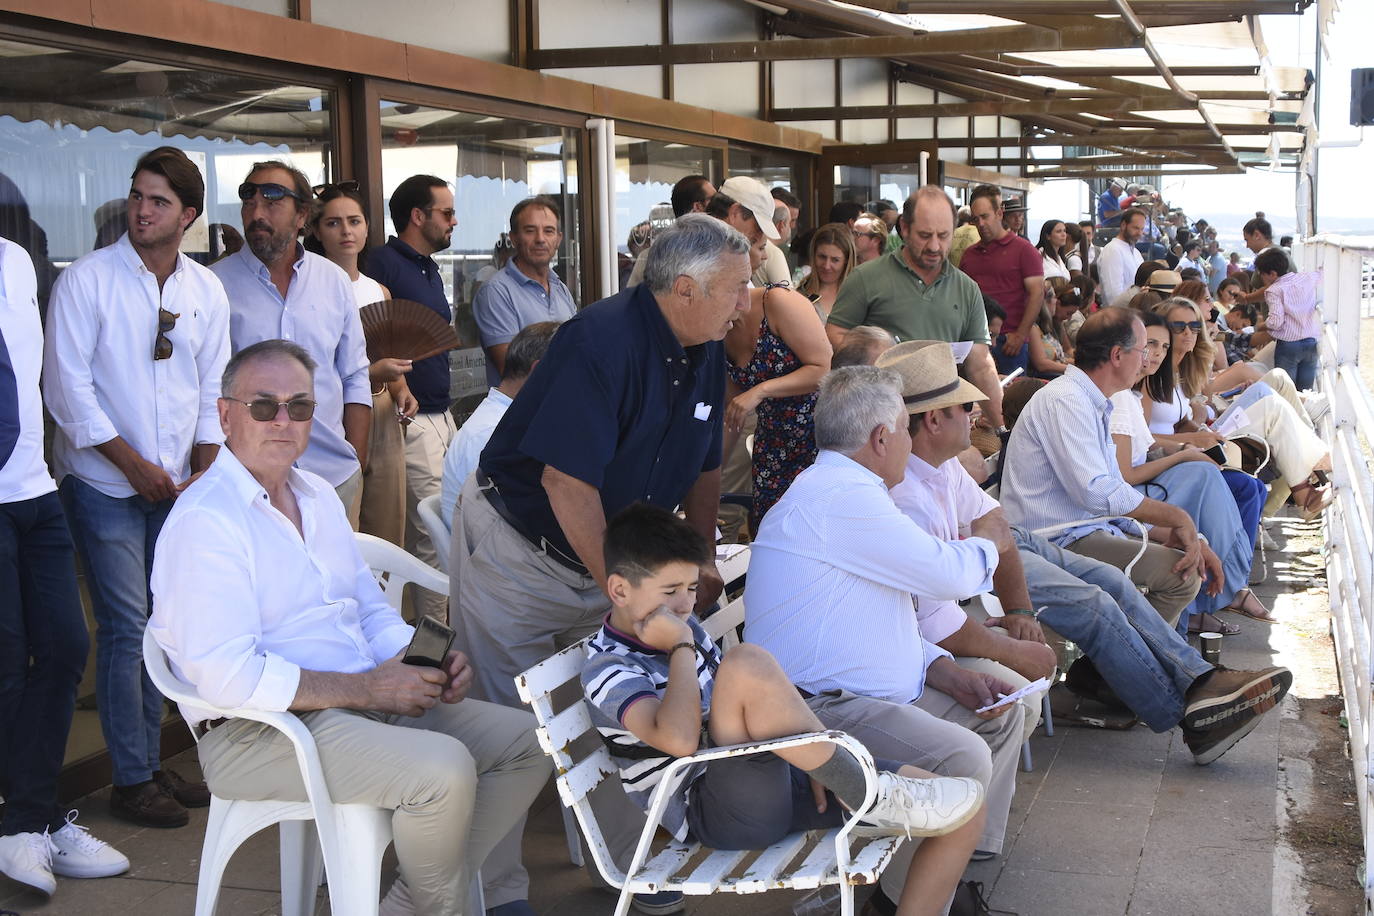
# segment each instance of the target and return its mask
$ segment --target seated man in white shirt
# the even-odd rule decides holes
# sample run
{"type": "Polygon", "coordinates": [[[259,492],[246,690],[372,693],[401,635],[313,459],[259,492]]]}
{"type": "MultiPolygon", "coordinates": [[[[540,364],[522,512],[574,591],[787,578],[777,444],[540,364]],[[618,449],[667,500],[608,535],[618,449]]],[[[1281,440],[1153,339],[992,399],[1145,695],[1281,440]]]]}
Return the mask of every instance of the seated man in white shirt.
{"type": "Polygon", "coordinates": [[[510,342],[505,352],[505,360],[499,386],[489,389],[488,394],[458,430],[448,447],[444,459],[441,487],[441,517],[451,533],[453,526],[453,513],[463,485],[476,468],[481,453],[495,428],[539,361],[543,358],[560,322],[547,321],[533,323],[520,330],[510,342]]]}
{"type": "MultiPolygon", "coordinates": [[[[389,606],[359,554],[342,504],[331,486],[317,475],[291,467],[307,447],[314,405],[311,356],[294,343],[268,339],[238,352],[225,369],[218,409],[227,444],[207,471],[181,495],[167,521],[152,573],[154,608],[150,626],[176,672],[212,705],[296,712],[313,734],[334,802],[370,804],[395,810],[392,822],[401,875],[388,900],[412,897],[415,912],[435,916],[464,913],[468,884],[492,847],[513,828],[548,777],[549,767],[534,738],[530,714],[465,698],[473,674],[463,653],[451,650],[440,668],[406,665],[401,660],[414,630],[389,606]]],[[[249,719],[214,719],[203,709],[183,706],[182,715],[201,736],[198,750],[209,787],[222,798],[305,800],[292,745],[284,736],[249,719]]]]}
{"type": "MultiPolygon", "coordinates": [[[[977,849],[994,855],[1002,850],[1023,724],[1020,704],[975,713],[1014,688],[996,677],[965,670],[923,636],[912,601],[962,597],[988,590],[1004,544],[985,538],[983,527],[975,524],[967,540],[949,543],[932,538],[898,510],[887,491],[902,480],[910,445],[901,376],[891,370],[858,365],[832,371],[822,381],[814,414],[819,454],[814,465],[801,473],[766,517],[753,544],[746,593],[746,639],[772,653],[825,726],[846,731],[881,756],[905,759],[940,775],[976,777],[987,788],[987,821],[977,849]]],[[[884,894],[897,900],[908,859],[901,853],[883,875],[884,894]]]]}
{"type": "MultiPolygon", "coordinates": [[[[1068,685],[1075,693],[1129,708],[1153,730],[1162,733],[1180,725],[1197,764],[1211,763],[1254,728],[1260,715],[1276,707],[1291,683],[1291,673],[1280,667],[1255,672],[1229,670],[1211,665],[1160,617],[1124,574],[1108,564],[1067,551],[1022,528],[1008,528],[999,504],[977,487],[956,458],[968,441],[968,405],[960,405],[961,389],[947,390],[958,379],[948,344],[932,341],[903,342],[878,360],[902,374],[912,419],[912,450],[903,482],[891,490],[894,502],[909,518],[938,538],[953,542],[974,524],[1000,524],[1015,544],[1001,555],[993,585],[1008,615],[987,622],[1008,631],[976,625],[952,602],[917,602],[923,631],[966,666],[975,667],[977,659],[993,659],[1030,678],[1049,673],[1029,665],[1045,664],[1039,619],[1087,652],[1069,668],[1068,685]],[[934,391],[948,394],[929,394],[913,402],[913,394],[934,391]]],[[[1001,676],[1008,681],[1015,675],[1002,669],[1001,676]]]]}

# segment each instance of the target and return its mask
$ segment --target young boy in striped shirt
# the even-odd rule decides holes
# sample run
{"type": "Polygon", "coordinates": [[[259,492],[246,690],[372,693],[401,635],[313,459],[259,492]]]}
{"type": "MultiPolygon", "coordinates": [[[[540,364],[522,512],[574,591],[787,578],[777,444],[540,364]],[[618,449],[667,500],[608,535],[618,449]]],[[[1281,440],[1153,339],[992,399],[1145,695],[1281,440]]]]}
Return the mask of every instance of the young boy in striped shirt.
{"type": "MultiPolygon", "coordinates": [[[[600,631],[592,638],[582,678],[594,722],[608,747],[629,797],[646,810],[664,769],[672,760],[706,747],[738,744],[824,730],[769,652],[743,643],[723,656],[692,615],[699,570],[713,559],[709,547],[691,527],[666,510],[639,504],[624,510],[608,524],[604,545],[610,610],[600,631]]],[[[680,841],[689,837],[717,849],[761,849],[796,831],[841,826],[847,809],[862,805],[866,781],[860,764],[847,750],[828,742],[695,765],[665,809],[661,825],[680,841]]],[[[938,861],[948,860],[953,875],[911,874],[898,913],[939,913],[972,850],[983,820],[981,784],[969,778],[936,778],[922,769],[878,759],[878,799],[863,820],[866,832],[935,836],[957,832],[938,861]]]]}

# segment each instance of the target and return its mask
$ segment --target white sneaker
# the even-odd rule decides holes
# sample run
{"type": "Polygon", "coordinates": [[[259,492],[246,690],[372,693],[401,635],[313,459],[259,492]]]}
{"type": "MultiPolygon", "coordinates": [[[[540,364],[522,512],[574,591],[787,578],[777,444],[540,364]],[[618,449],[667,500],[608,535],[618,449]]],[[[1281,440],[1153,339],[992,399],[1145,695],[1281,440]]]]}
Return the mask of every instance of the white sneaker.
{"type": "Polygon", "coordinates": [[[1306,412],[1313,423],[1317,423],[1329,410],[1329,401],[1325,394],[1319,393],[1310,393],[1303,401],[1306,412]]]}
{"type": "Polygon", "coordinates": [[[50,897],[57,887],[52,868],[51,849],[46,833],[29,832],[0,837],[0,872],[18,882],[33,888],[50,897]]]}
{"type": "Polygon", "coordinates": [[[52,871],[57,875],[79,878],[97,878],[118,875],[130,870],[130,862],[125,856],[106,843],[94,837],[83,827],[74,822],[79,812],[72,810],[67,814],[66,825],[48,836],[52,851],[52,871]]]}
{"type": "Polygon", "coordinates": [[[857,829],[866,833],[904,834],[908,837],[919,836],[938,836],[951,832],[966,823],[979,809],[983,801],[984,792],[980,783],[973,778],[959,777],[913,778],[882,771],[878,776],[878,791],[874,806],[860,821],[870,827],[857,829]]]}

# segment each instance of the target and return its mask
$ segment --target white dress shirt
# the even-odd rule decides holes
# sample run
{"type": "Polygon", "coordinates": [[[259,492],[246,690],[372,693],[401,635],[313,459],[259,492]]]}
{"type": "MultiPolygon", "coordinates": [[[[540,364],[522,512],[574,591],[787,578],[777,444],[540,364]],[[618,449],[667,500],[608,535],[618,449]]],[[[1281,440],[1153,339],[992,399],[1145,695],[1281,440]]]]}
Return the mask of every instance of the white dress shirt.
{"type": "MultiPolygon", "coordinates": [[[[908,457],[905,479],[890,491],[893,502],[901,512],[934,538],[948,543],[968,538],[971,522],[1000,507],[998,503],[984,492],[971,478],[955,457],[936,468],[914,454],[908,457]]],[[[957,631],[968,618],[956,601],[972,595],[958,595],[934,599],[917,597],[915,603],[921,630],[926,639],[938,643],[957,631]]]]}
{"type": "Polygon", "coordinates": [[[316,408],[308,447],[297,463],[337,487],[361,469],[355,451],[343,436],[343,410],[345,402],[372,406],[366,347],[352,284],[346,272],[327,259],[306,251],[297,243],[297,257],[285,300],[272,282],[268,269],[247,246],[214,264],[211,268],[222,282],[230,304],[230,333],[235,353],[260,340],[280,338],[293,341],[306,349],[318,365],[314,380],[316,408]]]}
{"type": "Polygon", "coordinates": [[[468,477],[475,471],[481,454],[497,425],[513,401],[496,387],[489,389],[488,394],[458,430],[448,447],[444,460],[441,484],[441,508],[443,521],[452,531],[453,515],[459,495],[468,477]]]}
{"type": "Polygon", "coordinates": [[[48,309],[43,396],[58,428],[53,447],[53,461],[58,481],[71,474],[110,497],[123,498],[136,494],[125,475],[94,447],[120,436],[144,459],[163,468],[177,484],[188,478],[192,445],[223,442],[216,404],[229,348],[229,312],[223,287],[210,271],[181,254],[162,288],[124,235],[113,244],[84,256],[65,269],[54,286],[48,309]],[[166,334],[174,347],[169,359],[153,359],[160,307],[178,315],[174,328],[166,334]]]}
{"type": "Polygon", "coordinates": [[[1124,241],[1118,236],[1104,246],[1097,261],[1103,301],[1111,302],[1134,284],[1135,272],[1143,262],[1143,257],[1139,250],[1124,241]]]}
{"type": "Polygon", "coordinates": [[[1113,408],[1109,421],[1109,431],[1112,436],[1123,435],[1130,439],[1131,449],[1131,467],[1137,467],[1147,460],[1149,449],[1155,444],[1154,436],[1144,415],[1140,392],[1125,390],[1113,394],[1110,399],[1113,408]]]}
{"type": "Polygon", "coordinates": [[[772,653],[794,684],[814,694],[835,688],[900,703],[912,702],[922,694],[928,664],[947,653],[923,637],[912,600],[964,597],[989,589],[999,556],[992,542],[978,537],[950,544],[931,537],[897,509],[880,477],[844,455],[822,450],[813,465],[802,472],[766,516],[752,545],[746,593],[746,639],[772,653]]]}
{"type": "MultiPolygon", "coordinates": [[[[1039,528],[1102,516],[1120,517],[1134,510],[1145,497],[1123,480],[1109,428],[1112,404],[1085,372],[1070,365],[1061,377],[1048,383],[1030,399],[1019,417],[1005,451],[1000,500],[1010,522],[1035,531],[1039,528]]],[[[1074,527],[1049,538],[1061,547],[1098,529],[1121,535],[1117,527],[1103,521],[1074,527]]]]}
{"type": "MultiPolygon", "coordinates": [[[[370,670],[406,647],[414,631],[388,603],[359,553],[344,508],[330,485],[314,474],[293,468],[288,481],[300,509],[303,534],[271,504],[267,492],[227,448],[222,448],[212,466],[178,498],[159,536],[152,573],[153,611],[149,626],[179,676],[196,687],[199,696],[216,706],[286,711],[297,693],[301,670],[355,673],[370,670]]],[[[182,715],[192,725],[214,714],[183,706],[182,715]]]]}
{"type": "Polygon", "coordinates": [[[0,503],[10,503],[33,499],[52,491],[56,488],[43,457],[43,418],[39,382],[42,365],[42,330],[37,299],[36,277],[28,252],[16,243],[0,237],[0,328],[17,388],[18,417],[0,417],[0,422],[18,422],[17,439],[8,458],[0,457],[0,503]]]}

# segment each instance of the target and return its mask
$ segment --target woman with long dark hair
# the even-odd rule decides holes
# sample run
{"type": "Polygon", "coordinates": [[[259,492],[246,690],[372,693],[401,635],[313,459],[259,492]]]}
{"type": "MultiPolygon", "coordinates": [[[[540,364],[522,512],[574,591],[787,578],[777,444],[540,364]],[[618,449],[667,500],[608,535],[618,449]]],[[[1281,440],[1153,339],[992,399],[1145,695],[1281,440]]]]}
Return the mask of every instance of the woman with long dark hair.
{"type": "MultiPolygon", "coordinates": [[[[405,376],[411,369],[411,360],[381,358],[368,367],[373,391],[372,424],[369,440],[368,463],[364,469],[361,504],[356,510],[347,506],[359,529],[404,547],[405,525],[405,462],[402,424],[418,411],[418,403],[409,390],[405,376]]],[[[315,187],[315,206],[309,222],[310,233],[304,243],[305,247],[328,258],[349,274],[358,308],[391,298],[389,290],[360,271],[365,262],[368,228],[363,199],[356,182],[347,181],[315,187]]]]}
{"type": "Polygon", "coordinates": [[[1042,226],[1036,247],[1041,252],[1044,268],[1044,275],[1047,279],[1051,277],[1060,277],[1067,281],[1070,277],[1069,269],[1064,262],[1062,253],[1068,241],[1064,220],[1048,220],[1042,226]]]}

